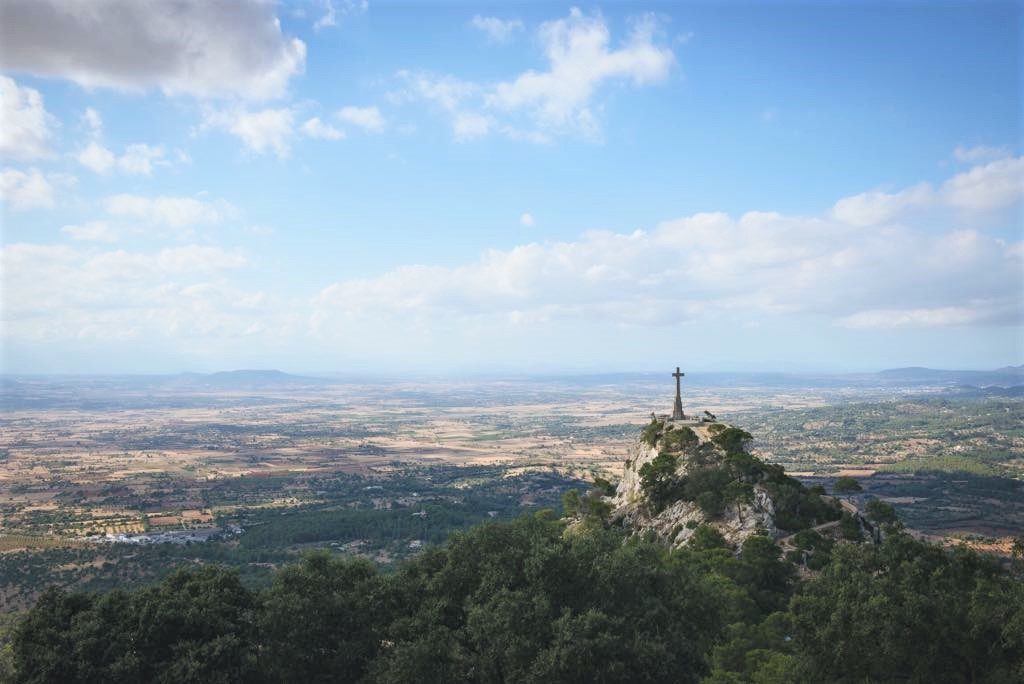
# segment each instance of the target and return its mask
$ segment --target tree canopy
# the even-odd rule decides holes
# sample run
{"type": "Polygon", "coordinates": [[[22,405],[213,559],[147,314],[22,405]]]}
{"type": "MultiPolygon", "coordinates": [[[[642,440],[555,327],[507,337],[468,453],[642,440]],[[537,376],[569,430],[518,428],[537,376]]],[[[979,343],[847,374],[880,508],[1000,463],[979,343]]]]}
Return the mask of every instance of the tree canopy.
{"type": "MultiPolygon", "coordinates": [[[[692,544],[679,550],[602,525],[567,525],[544,511],[509,522],[490,522],[452,536],[446,545],[430,549],[385,574],[366,561],[317,552],[278,570],[271,586],[257,591],[244,586],[235,572],[215,567],[190,568],[145,589],[94,594],[49,589],[15,627],[9,645],[14,682],[254,682],[317,681],[608,682],[658,681],[703,682],[1019,681],[1024,674],[1024,585],[992,561],[965,549],[949,551],[917,541],[895,527],[882,544],[831,543],[819,577],[801,580],[770,537],[751,536],[735,554],[712,527],[698,528],[692,544]]],[[[799,538],[801,547],[819,548],[824,542],[816,532],[799,538]]]]}

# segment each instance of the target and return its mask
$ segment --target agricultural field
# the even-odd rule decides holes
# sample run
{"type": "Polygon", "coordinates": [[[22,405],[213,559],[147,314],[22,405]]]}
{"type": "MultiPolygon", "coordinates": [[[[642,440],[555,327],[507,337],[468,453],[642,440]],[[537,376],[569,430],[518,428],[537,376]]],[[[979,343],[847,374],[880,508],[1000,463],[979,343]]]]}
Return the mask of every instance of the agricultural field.
{"type": "MultiPolygon", "coordinates": [[[[4,384],[0,442],[0,611],[23,608],[44,585],[55,583],[99,589],[155,579],[181,564],[217,562],[233,564],[258,583],[275,566],[313,548],[327,547],[339,554],[362,555],[387,565],[482,520],[558,505],[565,490],[582,488],[595,477],[618,478],[628,448],[652,414],[670,410],[673,386],[668,374],[507,380],[388,382],[294,379],[217,387],[175,378],[8,379],[4,384]]],[[[753,451],[810,482],[830,485],[837,475],[857,476],[868,494],[888,499],[921,534],[999,545],[1024,530],[1024,499],[1019,482],[1024,466],[1024,402],[1019,398],[915,387],[901,390],[864,383],[773,384],[774,379],[697,379],[684,390],[686,413],[710,412],[753,433],[753,451]]]]}

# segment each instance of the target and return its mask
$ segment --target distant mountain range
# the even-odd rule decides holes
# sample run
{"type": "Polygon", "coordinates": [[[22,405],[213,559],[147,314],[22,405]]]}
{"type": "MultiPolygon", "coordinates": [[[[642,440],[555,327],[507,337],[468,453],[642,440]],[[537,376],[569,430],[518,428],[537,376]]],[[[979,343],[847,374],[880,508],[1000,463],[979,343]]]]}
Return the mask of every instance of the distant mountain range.
{"type": "Polygon", "coordinates": [[[169,378],[170,382],[175,385],[216,389],[244,389],[295,386],[304,386],[334,384],[332,380],[324,378],[293,375],[277,370],[249,369],[224,371],[207,374],[195,373],[185,373],[169,378]]]}
{"type": "Polygon", "coordinates": [[[988,371],[943,370],[920,367],[910,367],[885,370],[875,374],[880,378],[894,383],[920,385],[953,385],[994,386],[1010,387],[1024,384],[1024,365],[1010,366],[988,371]]]}
{"type": "MultiPolygon", "coordinates": [[[[889,369],[878,372],[854,373],[720,372],[694,372],[685,374],[684,385],[698,387],[824,388],[849,386],[858,387],[947,387],[960,390],[988,388],[999,394],[996,388],[1007,388],[1011,390],[1007,396],[1020,396],[1020,387],[1024,385],[1024,365],[1003,367],[993,370],[952,370],[912,367],[889,369]]],[[[651,372],[633,372],[569,375],[551,375],[520,378],[524,380],[557,381],[584,386],[663,383],[668,375],[667,370],[661,373],[651,372]]]]}

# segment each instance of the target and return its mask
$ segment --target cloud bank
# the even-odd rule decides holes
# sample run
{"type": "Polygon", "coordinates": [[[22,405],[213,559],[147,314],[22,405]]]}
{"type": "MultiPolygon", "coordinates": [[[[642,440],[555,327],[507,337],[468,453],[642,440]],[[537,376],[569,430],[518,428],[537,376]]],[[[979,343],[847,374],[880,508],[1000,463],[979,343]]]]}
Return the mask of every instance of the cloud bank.
{"type": "Polygon", "coordinates": [[[313,327],[335,331],[363,319],[486,319],[511,321],[596,320],[617,325],[673,325],[693,320],[726,316],[744,320],[783,314],[824,315],[838,325],[856,329],[1021,324],[1024,319],[1024,243],[1006,241],[974,229],[954,228],[941,232],[912,224],[913,214],[923,206],[944,213],[953,224],[967,212],[988,213],[1012,206],[1024,196],[1024,157],[997,160],[949,178],[938,190],[921,184],[896,193],[868,193],[840,199],[831,210],[815,217],[754,211],[735,217],[722,213],[701,213],[661,223],[654,230],[628,233],[592,232],[573,242],[530,243],[507,250],[489,250],[474,262],[452,267],[417,265],[400,267],[374,278],[339,281],[323,289],[314,302],[313,327]]]}
{"type": "Polygon", "coordinates": [[[307,46],[300,40],[283,36],[273,3],[260,0],[178,0],[174,2],[139,2],[135,0],[8,0],[0,6],[0,65],[5,70],[70,80],[86,88],[106,87],[124,90],[161,89],[165,94],[204,97],[236,96],[258,100],[284,96],[290,79],[304,70],[307,46]]]}

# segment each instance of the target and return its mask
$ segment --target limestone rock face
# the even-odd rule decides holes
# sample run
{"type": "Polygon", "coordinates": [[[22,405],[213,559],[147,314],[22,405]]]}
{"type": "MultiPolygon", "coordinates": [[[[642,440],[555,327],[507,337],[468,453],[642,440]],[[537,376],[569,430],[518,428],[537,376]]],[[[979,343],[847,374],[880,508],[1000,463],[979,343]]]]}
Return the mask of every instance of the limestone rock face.
{"type": "MultiPolygon", "coordinates": [[[[652,531],[660,538],[675,546],[682,546],[688,542],[699,525],[706,524],[718,530],[731,545],[738,546],[751,535],[766,532],[774,538],[779,535],[775,524],[775,507],[766,489],[757,483],[753,484],[753,495],[749,502],[727,505],[721,515],[709,518],[695,502],[678,499],[668,504],[659,512],[642,489],[640,469],[659,455],[659,446],[651,446],[639,437],[629,450],[624,472],[615,494],[610,500],[613,506],[612,518],[637,533],[652,531]]],[[[668,424],[669,429],[690,428],[699,440],[691,449],[701,446],[714,457],[724,458],[724,452],[712,442],[712,432],[723,428],[722,424],[706,423],[668,424]]],[[[687,458],[680,458],[676,471],[677,477],[685,476],[688,469],[687,458]]]]}

